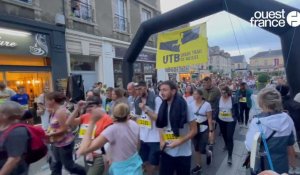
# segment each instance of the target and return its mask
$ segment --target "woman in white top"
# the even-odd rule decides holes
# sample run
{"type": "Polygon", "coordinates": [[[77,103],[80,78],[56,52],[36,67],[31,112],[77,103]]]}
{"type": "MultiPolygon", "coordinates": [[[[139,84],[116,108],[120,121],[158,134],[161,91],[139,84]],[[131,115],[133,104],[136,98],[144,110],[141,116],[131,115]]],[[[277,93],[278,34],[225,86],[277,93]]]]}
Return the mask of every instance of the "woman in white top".
{"type": "Polygon", "coordinates": [[[95,109],[92,113],[91,120],[89,126],[79,149],[77,153],[81,155],[90,153],[102,147],[107,143],[110,143],[110,147],[109,151],[111,156],[112,163],[109,170],[109,175],[142,175],[142,161],[138,153],[139,141],[139,126],[133,121],[129,119],[130,110],[127,104],[123,103],[119,103],[114,107],[113,116],[115,120],[114,124],[104,130],[99,136],[92,140],[92,135],[95,124],[99,119],[99,113],[102,108],[95,109]]]}
{"type": "Polygon", "coordinates": [[[221,133],[223,137],[225,145],[225,146],[224,150],[228,150],[228,162],[227,160],[228,165],[232,165],[232,154],[234,145],[233,143],[233,139],[235,128],[236,122],[236,118],[233,106],[234,106],[232,97],[231,96],[232,94],[230,89],[227,85],[221,89],[221,93],[222,95],[219,102],[219,109],[218,122],[220,126],[221,133]]]}
{"type": "Polygon", "coordinates": [[[185,90],[185,95],[184,93],[183,97],[186,101],[188,105],[194,101],[193,95],[194,91],[194,87],[191,85],[187,85],[186,89],[185,90]]]}
{"type": "Polygon", "coordinates": [[[193,142],[195,150],[195,157],[196,167],[192,169],[192,174],[196,174],[200,172],[202,170],[201,163],[201,153],[203,154],[207,154],[207,163],[210,164],[211,160],[212,153],[210,150],[206,149],[208,143],[208,139],[211,140],[213,135],[214,130],[212,122],[212,109],[210,103],[206,102],[203,98],[203,91],[200,89],[196,89],[193,94],[194,100],[189,106],[191,107],[192,111],[195,116],[196,119],[198,132],[197,133],[193,139],[193,142]]]}

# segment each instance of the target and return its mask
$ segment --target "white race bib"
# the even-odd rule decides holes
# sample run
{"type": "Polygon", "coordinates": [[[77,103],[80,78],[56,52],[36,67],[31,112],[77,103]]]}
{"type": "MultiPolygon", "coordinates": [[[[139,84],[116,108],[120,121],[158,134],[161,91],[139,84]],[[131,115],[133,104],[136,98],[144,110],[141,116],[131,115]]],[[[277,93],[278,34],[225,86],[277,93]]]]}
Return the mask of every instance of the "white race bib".
{"type": "MultiPolygon", "coordinates": [[[[87,131],[87,130],[89,126],[89,124],[81,124],[79,132],[79,138],[81,138],[82,139],[87,131]]],[[[94,139],[95,138],[96,126],[95,127],[92,134],[92,139],[94,139]]]]}

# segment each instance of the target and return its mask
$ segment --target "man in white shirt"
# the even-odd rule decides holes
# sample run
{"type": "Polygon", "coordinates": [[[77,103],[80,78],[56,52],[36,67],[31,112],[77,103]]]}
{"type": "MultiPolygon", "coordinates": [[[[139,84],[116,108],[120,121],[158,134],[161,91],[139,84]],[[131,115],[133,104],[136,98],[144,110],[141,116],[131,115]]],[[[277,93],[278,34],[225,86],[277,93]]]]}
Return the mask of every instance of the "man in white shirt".
{"type": "Polygon", "coordinates": [[[197,128],[196,119],[192,113],[192,111],[187,105],[183,97],[177,94],[177,88],[175,83],[171,81],[165,81],[160,85],[160,89],[162,96],[163,100],[164,100],[159,110],[158,117],[156,124],[159,129],[160,133],[160,146],[162,151],[160,167],[160,175],[173,175],[175,171],[177,175],[186,175],[190,174],[191,162],[192,151],[191,140],[197,132],[197,128]]]}
{"type": "Polygon", "coordinates": [[[141,81],[135,85],[135,89],[137,97],[135,101],[135,115],[137,118],[137,122],[140,127],[140,138],[141,142],[140,151],[140,155],[144,163],[144,165],[147,175],[154,175],[157,168],[159,164],[160,140],[159,135],[159,131],[155,124],[157,118],[157,114],[159,109],[162,102],[161,98],[156,96],[154,92],[148,90],[147,87],[146,82],[141,81]]]}
{"type": "Polygon", "coordinates": [[[15,96],[13,95],[17,95],[15,94],[17,93],[12,90],[6,87],[6,86],[2,81],[0,84],[0,104],[2,104],[6,101],[10,99],[10,97],[15,96]]]}

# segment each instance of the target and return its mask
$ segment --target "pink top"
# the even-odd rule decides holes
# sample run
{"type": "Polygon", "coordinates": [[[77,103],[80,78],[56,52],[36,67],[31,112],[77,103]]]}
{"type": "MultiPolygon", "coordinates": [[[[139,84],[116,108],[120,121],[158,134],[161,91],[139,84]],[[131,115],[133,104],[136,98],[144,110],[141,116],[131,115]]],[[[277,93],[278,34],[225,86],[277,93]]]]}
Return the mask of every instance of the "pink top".
{"type": "Polygon", "coordinates": [[[122,161],[126,160],[132,156],[136,153],[137,153],[137,149],[139,138],[139,127],[134,121],[130,120],[126,122],[119,123],[119,122],[115,123],[103,131],[101,135],[102,135],[109,141],[110,145],[110,150],[112,162],[115,162],[122,161]]]}
{"type": "MultiPolygon", "coordinates": [[[[61,141],[57,141],[53,143],[55,145],[53,146],[59,147],[63,147],[68,145],[73,142],[74,138],[75,138],[71,130],[69,130],[63,135],[65,136],[61,136],[64,138],[58,139],[61,141]]],[[[54,113],[54,114],[50,119],[50,123],[48,131],[56,132],[54,131],[58,129],[61,127],[61,126],[59,122],[58,117],[62,117],[60,116],[59,116],[54,113]]]]}

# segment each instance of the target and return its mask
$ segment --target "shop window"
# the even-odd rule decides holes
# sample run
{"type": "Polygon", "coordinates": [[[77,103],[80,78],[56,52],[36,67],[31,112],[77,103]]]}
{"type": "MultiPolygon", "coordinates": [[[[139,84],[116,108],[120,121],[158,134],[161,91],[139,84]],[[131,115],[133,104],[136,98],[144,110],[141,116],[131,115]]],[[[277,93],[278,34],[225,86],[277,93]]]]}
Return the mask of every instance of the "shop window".
{"type": "Polygon", "coordinates": [[[71,67],[71,71],[95,71],[96,65],[96,57],[89,56],[77,55],[71,55],[70,60],[71,67]]]}
{"type": "Polygon", "coordinates": [[[134,63],[134,73],[142,73],[142,64],[140,63],[134,63]]]}
{"type": "Polygon", "coordinates": [[[36,97],[38,97],[42,92],[43,94],[43,89],[46,87],[52,87],[52,81],[51,73],[49,72],[5,72],[5,78],[7,87],[11,88],[15,91],[17,91],[17,86],[21,85],[25,87],[26,93],[29,95],[30,99],[30,107],[32,107],[36,97]]]}
{"type": "Polygon", "coordinates": [[[3,72],[0,72],[0,82],[3,82],[4,81],[4,77],[2,76],[4,76],[3,72]]]}
{"type": "Polygon", "coordinates": [[[122,61],[118,60],[114,60],[113,65],[114,73],[122,73],[122,61]]]}
{"type": "Polygon", "coordinates": [[[92,6],[90,4],[90,0],[71,0],[71,6],[72,14],[73,16],[84,20],[91,21],[93,20],[93,15],[92,17],[93,11],[92,6]]]}
{"type": "Polygon", "coordinates": [[[144,73],[150,73],[151,74],[155,72],[155,65],[151,63],[144,63],[144,73]]]}

